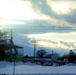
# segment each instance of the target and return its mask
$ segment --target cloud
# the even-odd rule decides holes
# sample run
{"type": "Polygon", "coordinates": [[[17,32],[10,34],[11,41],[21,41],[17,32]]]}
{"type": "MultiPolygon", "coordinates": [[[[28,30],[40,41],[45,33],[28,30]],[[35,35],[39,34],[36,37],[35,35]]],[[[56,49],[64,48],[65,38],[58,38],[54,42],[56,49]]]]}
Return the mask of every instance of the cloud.
{"type": "Polygon", "coordinates": [[[43,20],[31,20],[29,21],[25,21],[25,24],[19,27],[22,27],[20,28],[21,32],[23,33],[30,34],[37,34],[41,33],[39,34],[44,33],[55,32],[62,33],[66,32],[66,33],[75,31],[76,30],[68,26],[59,26],[59,27],[55,25],[51,25],[47,22],[49,21],[43,20]],[[21,30],[21,29],[22,29],[23,30],[21,30]]]}
{"type": "Polygon", "coordinates": [[[30,2],[28,1],[22,2],[24,1],[18,0],[1,0],[3,1],[0,0],[0,16],[1,18],[10,19],[24,19],[22,20],[26,19],[24,20],[36,19],[40,17],[32,10],[30,2]]]}
{"type": "MultiPolygon", "coordinates": [[[[75,28],[76,27],[76,23],[75,19],[76,21],[75,15],[76,5],[75,7],[76,3],[75,1],[57,1],[53,0],[55,1],[51,0],[19,0],[15,1],[11,0],[2,0],[1,2],[0,0],[0,12],[1,10],[0,15],[0,17],[7,19],[22,20],[32,20],[36,21],[34,19],[40,20],[44,20],[48,21],[46,22],[48,25],[60,27],[59,26],[65,27],[66,26],[75,28]],[[58,7],[62,6],[61,7],[63,8],[67,6],[67,9],[70,10],[71,13],[64,14],[60,14],[62,15],[56,13],[56,11],[59,12],[57,11],[59,10],[53,11],[53,9],[55,6],[55,5],[52,4],[53,1],[56,5],[57,6],[58,5],[59,5],[58,7]],[[3,2],[5,1],[5,3],[3,2]]],[[[62,10],[60,13],[64,11],[65,11],[67,10],[62,10]]],[[[58,9],[61,10],[61,8],[58,9]]]]}
{"type": "Polygon", "coordinates": [[[60,0],[46,0],[47,4],[49,5],[53,12],[54,11],[56,14],[61,15],[67,14],[67,15],[71,13],[75,10],[76,10],[76,1],[72,1],[74,0],[70,1],[60,0]]]}
{"type": "Polygon", "coordinates": [[[35,34],[48,33],[53,32],[62,33],[66,32],[67,33],[75,31],[76,29],[73,28],[68,26],[65,26],[63,22],[63,26],[59,25],[62,23],[60,22],[52,23],[54,22],[50,23],[50,20],[35,20],[37,19],[33,20],[21,20],[23,21],[17,20],[13,20],[5,19],[1,19],[0,21],[0,25],[1,27],[0,28],[6,29],[10,28],[8,29],[13,28],[17,30],[18,30],[19,33],[30,34],[35,34]],[[55,24],[58,23],[58,25],[55,24]]]}
{"type": "Polygon", "coordinates": [[[28,0],[31,2],[33,10],[37,13],[40,14],[44,14],[50,16],[52,13],[53,17],[55,15],[54,12],[51,11],[51,9],[47,3],[46,0],[42,1],[44,0],[28,0]]]}
{"type": "Polygon", "coordinates": [[[70,49],[68,50],[74,49],[76,48],[72,46],[69,42],[61,41],[59,42],[61,46],[61,48],[66,49],[70,49]]]}
{"type": "MultiPolygon", "coordinates": [[[[63,33],[58,33],[54,32],[56,33],[51,32],[53,33],[48,33],[36,34],[27,34],[26,36],[29,38],[36,38],[46,40],[50,41],[48,40],[52,39],[53,40],[54,39],[67,41],[71,42],[75,42],[76,40],[75,41],[76,36],[76,32],[63,33]],[[73,36],[74,36],[74,37],[73,38],[73,36]]],[[[24,35],[25,37],[25,34],[24,35]]]]}
{"type": "Polygon", "coordinates": [[[48,48],[59,49],[66,49],[70,50],[71,49],[75,49],[76,47],[74,45],[75,43],[73,42],[76,42],[75,38],[76,38],[76,32],[71,32],[73,33],[52,33],[38,34],[26,34],[28,35],[23,34],[21,35],[25,37],[26,35],[26,37],[31,39],[32,41],[33,39],[34,38],[37,42],[37,46],[42,47],[48,48]],[[72,37],[73,35],[74,37],[72,37]],[[72,43],[73,43],[73,44],[72,45],[72,43]]]}
{"type": "Polygon", "coordinates": [[[26,23],[23,22],[15,21],[7,19],[0,19],[0,29],[8,29],[13,28],[14,25],[16,27],[18,25],[24,25],[26,23]]]}
{"type": "Polygon", "coordinates": [[[67,50],[75,49],[75,47],[73,47],[70,43],[63,41],[56,42],[54,41],[50,42],[46,41],[47,42],[43,41],[39,41],[37,44],[37,46],[42,47],[48,48],[59,49],[69,49],[67,50]],[[54,42],[55,42],[55,43],[54,44],[54,42]]]}
{"type": "Polygon", "coordinates": [[[76,10],[74,11],[73,12],[71,15],[66,15],[62,17],[69,23],[75,26],[73,27],[76,27],[76,10]]]}
{"type": "Polygon", "coordinates": [[[25,24],[22,22],[14,21],[7,19],[0,19],[0,25],[4,25],[15,24],[25,24]]]}
{"type": "MultiPolygon", "coordinates": [[[[5,4],[4,2],[5,0],[4,0],[1,2],[0,3],[2,3],[0,8],[3,6],[4,6],[3,9],[0,9],[1,10],[0,17],[4,15],[5,20],[7,18],[11,18],[12,24],[14,23],[21,23],[25,23],[25,24],[21,26],[22,25],[17,26],[16,25],[16,24],[15,25],[18,30],[18,28],[21,29],[21,32],[26,33],[40,33],[55,32],[61,33],[64,32],[70,32],[75,31],[76,23],[75,11],[72,11],[73,13],[65,15],[66,14],[62,15],[59,15],[54,12],[50,7],[51,7],[48,3],[47,1],[49,1],[49,0],[23,0],[25,1],[21,0],[16,1],[10,0],[11,1],[7,0],[5,4]],[[3,4],[2,6],[3,2],[5,5],[5,7],[3,4]],[[4,9],[8,9],[7,11],[4,9]],[[10,7],[10,8],[7,7],[11,6],[10,7]],[[30,14],[31,11],[32,14],[30,14]],[[3,14],[3,15],[1,14],[2,12],[3,14]],[[29,13],[28,12],[29,9],[29,13]],[[6,15],[5,13],[6,11],[6,15]],[[13,9],[14,8],[16,9],[13,9]],[[25,14],[26,13],[28,14],[25,14]]],[[[72,1],[67,1],[69,2],[63,1],[66,3],[73,3],[69,5],[71,5],[73,10],[75,10],[75,3],[72,1]]],[[[50,0],[51,2],[53,0],[50,0]]],[[[8,25],[10,23],[9,21],[8,25]]],[[[5,23],[7,24],[6,21],[5,23]]],[[[56,2],[55,0],[54,1],[56,2]]]]}
{"type": "Polygon", "coordinates": [[[53,0],[43,0],[45,1],[41,0],[29,0],[32,6],[32,9],[37,13],[40,15],[45,15],[50,17],[50,18],[51,25],[62,26],[63,26],[63,23],[66,27],[67,26],[75,28],[76,26],[76,20],[75,15],[76,11],[75,13],[76,7],[76,1],[67,1],[53,0]]]}

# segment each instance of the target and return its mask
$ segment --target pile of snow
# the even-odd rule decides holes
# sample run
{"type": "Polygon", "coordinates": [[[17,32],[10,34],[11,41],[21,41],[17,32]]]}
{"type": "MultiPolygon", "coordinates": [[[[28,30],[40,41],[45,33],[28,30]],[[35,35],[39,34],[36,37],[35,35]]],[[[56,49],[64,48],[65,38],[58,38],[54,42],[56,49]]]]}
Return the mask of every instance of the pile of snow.
{"type": "Polygon", "coordinates": [[[69,63],[64,66],[75,66],[76,68],[76,63],[69,63]]]}
{"type": "MultiPolygon", "coordinates": [[[[72,64],[71,62],[71,67],[69,63],[69,65],[61,66],[42,66],[34,63],[26,62],[27,63],[21,62],[17,62],[15,68],[15,72],[16,74],[20,74],[23,75],[21,74],[30,75],[76,75],[76,64],[72,64]],[[72,67],[72,65],[73,65],[73,66],[72,67]],[[74,67],[74,65],[75,65],[75,66],[74,67]]],[[[1,61],[0,64],[0,74],[13,74],[13,70],[14,66],[13,68],[14,63],[12,62],[13,63],[7,62],[3,61],[5,62],[1,61]]]]}

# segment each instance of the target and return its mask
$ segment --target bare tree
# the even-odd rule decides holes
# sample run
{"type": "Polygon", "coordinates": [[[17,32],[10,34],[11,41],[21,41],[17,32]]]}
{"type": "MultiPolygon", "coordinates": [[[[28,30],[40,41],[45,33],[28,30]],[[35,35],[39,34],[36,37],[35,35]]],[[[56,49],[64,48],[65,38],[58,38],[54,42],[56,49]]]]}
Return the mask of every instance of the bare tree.
{"type": "Polygon", "coordinates": [[[47,54],[47,52],[46,51],[41,49],[42,50],[38,50],[36,54],[36,56],[41,58],[46,56],[47,54]]]}

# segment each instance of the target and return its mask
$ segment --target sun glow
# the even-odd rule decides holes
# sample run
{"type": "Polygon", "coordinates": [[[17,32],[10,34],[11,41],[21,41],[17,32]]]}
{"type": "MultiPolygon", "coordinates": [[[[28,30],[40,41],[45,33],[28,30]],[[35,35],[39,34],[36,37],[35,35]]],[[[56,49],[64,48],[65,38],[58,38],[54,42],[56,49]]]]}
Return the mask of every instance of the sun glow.
{"type": "Polygon", "coordinates": [[[61,14],[69,14],[70,12],[70,8],[69,3],[62,2],[58,2],[52,1],[50,5],[52,10],[58,14],[60,15],[61,14]]]}
{"type": "Polygon", "coordinates": [[[25,24],[23,22],[19,22],[8,20],[4,19],[0,19],[0,25],[4,25],[15,24],[25,24]]]}
{"type": "Polygon", "coordinates": [[[38,18],[38,15],[33,11],[31,7],[31,3],[28,1],[22,2],[24,1],[16,0],[0,0],[0,18],[11,19],[26,19],[24,20],[34,19],[38,18]]]}
{"type": "Polygon", "coordinates": [[[39,15],[32,9],[31,4],[29,0],[24,1],[18,0],[0,0],[0,26],[3,25],[16,24],[24,24],[25,22],[24,23],[20,22],[12,21],[12,19],[17,20],[27,20],[40,19],[45,19],[50,18],[44,15],[41,16],[39,15]]]}

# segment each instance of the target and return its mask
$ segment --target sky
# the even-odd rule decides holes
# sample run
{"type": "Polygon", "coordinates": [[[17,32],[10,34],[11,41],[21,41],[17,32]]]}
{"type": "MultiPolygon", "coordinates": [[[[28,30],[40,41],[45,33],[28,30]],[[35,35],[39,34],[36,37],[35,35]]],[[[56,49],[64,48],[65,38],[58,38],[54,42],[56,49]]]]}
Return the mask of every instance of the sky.
{"type": "MultiPolygon", "coordinates": [[[[56,49],[65,49],[70,50],[70,49],[74,50],[76,47],[76,0],[0,0],[0,27],[1,31],[2,29],[6,30],[11,29],[15,29],[15,35],[17,35],[17,34],[22,37],[31,39],[35,38],[37,40],[37,44],[38,46],[56,49]]],[[[28,41],[29,43],[29,40],[28,41]]]]}

